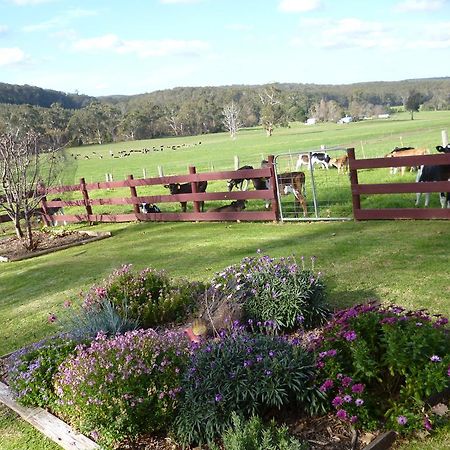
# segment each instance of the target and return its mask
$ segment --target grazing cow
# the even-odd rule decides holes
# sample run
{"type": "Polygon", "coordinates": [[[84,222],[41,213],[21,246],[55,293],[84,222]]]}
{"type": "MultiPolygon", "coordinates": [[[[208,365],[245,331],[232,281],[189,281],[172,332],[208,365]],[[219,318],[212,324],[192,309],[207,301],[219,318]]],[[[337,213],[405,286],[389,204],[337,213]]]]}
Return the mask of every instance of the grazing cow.
{"type": "MultiPolygon", "coordinates": [[[[169,189],[170,193],[173,195],[181,194],[192,193],[192,188],[191,183],[186,183],[182,184],[178,183],[171,183],[168,185],[163,186],[169,189]]],[[[207,181],[201,181],[197,183],[197,192],[205,192],[207,187],[207,181]]],[[[186,212],[187,208],[187,202],[183,201],[185,202],[181,202],[181,207],[183,212],[186,212]]],[[[204,209],[204,202],[201,200],[200,206],[202,213],[204,209]]]]}
{"type": "Polygon", "coordinates": [[[208,210],[208,212],[238,212],[243,210],[246,206],[246,200],[237,200],[232,202],[231,203],[231,204],[208,210]]]}
{"type": "Polygon", "coordinates": [[[278,175],[278,183],[279,191],[282,195],[286,195],[291,193],[294,194],[296,204],[300,205],[303,210],[303,216],[306,217],[307,215],[307,207],[305,198],[306,194],[305,173],[303,172],[291,172],[278,175]]]}
{"type": "MultiPolygon", "coordinates": [[[[426,148],[403,147],[395,147],[392,151],[385,155],[385,157],[394,157],[411,156],[415,156],[426,155],[430,153],[428,149],[426,148]]],[[[397,167],[393,167],[389,170],[391,174],[396,174],[398,169],[397,167]]],[[[407,167],[401,167],[401,172],[403,176],[407,167]]]]}
{"type": "Polygon", "coordinates": [[[348,170],[348,155],[346,154],[342,156],[337,158],[331,158],[329,164],[330,166],[335,167],[338,169],[339,174],[342,170],[345,174],[348,170]]]}
{"type": "MultiPolygon", "coordinates": [[[[311,155],[311,166],[318,165],[325,169],[329,169],[329,164],[331,159],[329,155],[325,152],[312,152],[311,155]]],[[[310,170],[310,154],[300,154],[297,160],[296,165],[296,172],[304,165],[310,170]]]]}
{"type": "MultiPolygon", "coordinates": [[[[242,191],[243,191],[247,190],[248,184],[248,180],[250,180],[245,178],[242,178],[238,179],[232,179],[227,182],[228,191],[233,191],[231,190],[235,187],[242,191]]],[[[239,168],[236,170],[246,170],[253,169],[253,166],[246,165],[239,168]]]]}
{"type": "Polygon", "coordinates": [[[140,212],[143,213],[147,214],[150,213],[159,213],[161,212],[158,206],[154,204],[149,204],[144,202],[139,205],[140,212]]]}

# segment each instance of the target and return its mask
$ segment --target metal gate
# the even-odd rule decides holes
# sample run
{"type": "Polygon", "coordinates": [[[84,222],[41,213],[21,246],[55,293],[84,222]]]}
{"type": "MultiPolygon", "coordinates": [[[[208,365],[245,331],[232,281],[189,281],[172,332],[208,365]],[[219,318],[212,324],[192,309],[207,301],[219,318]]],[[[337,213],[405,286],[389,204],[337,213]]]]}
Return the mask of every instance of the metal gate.
{"type": "Polygon", "coordinates": [[[313,221],[352,220],[351,188],[348,173],[348,168],[346,164],[338,169],[347,149],[342,147],[334,147],[330,148],[322,147],[317,150],[301,151],[292,151],[275,156],[274,163],[277,183],[278,201],[281,221],[313,221]],[[331,158],[330,163],[319,162],[313,154],[325,152],[331,158]],[[303,178],[303,186],[298,185],[303,178]],[[305,175],[298,175],[299,171],[305,175]],[[291,184],[297,184],[296,188],[291,184]]]}

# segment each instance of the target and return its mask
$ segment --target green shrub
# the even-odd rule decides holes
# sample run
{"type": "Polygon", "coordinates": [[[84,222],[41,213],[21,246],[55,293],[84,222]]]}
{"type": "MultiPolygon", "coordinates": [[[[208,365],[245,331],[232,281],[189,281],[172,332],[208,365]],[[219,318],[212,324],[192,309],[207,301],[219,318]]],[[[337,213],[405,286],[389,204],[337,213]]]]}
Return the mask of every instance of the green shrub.
{"type": "Polygon", "coordinates": [[[180,441],[184,444],[211,442],[223,432],[231,423],[232,411],[239,411],[243,417],[249,417],[253,414],[263,413],[270,408],[278,408],[294,405],[308,412],[315,410],[321,393],[311,385],[310,381],[314,374],[312,355],[298,346],[293,345],[285,340],[275,336],[245,334],[236,332],[229,334],[223,332],[217,340],[206,342],[196,351],[192,358],[191,364],[182,383],[183,398],[179,414],[175,422],[175,430],[180,441]]]}
{"type": "Polygon", "coordinates": [[[381,424],[399,431],[405,432],[424,427],[429,429],[440,421],[427,414],[427,399],[432,395],[445,390],[450,384],[450,341],[446,318],[430,316],[423,311],[406,312],[399,306],[384,307],[374,304],[366,304],[338,312],[325,328],[323,336],[318,343],[318,365],[321,369],[322,391],[327,392],[338,417],[354,422],[362,427],[373,427],[381,424]]]}
{"type": "Polygon", "coordinates": [[[180,388],[180,379],[188,359],[189,344],[186,338],[178,333],[157,334],[154,330],[136,330],[108,339],[105,334],[100,334],[89,346],[79,347],[76,354],[63,363],[55,378],[55,391],[58,397],[58,410],[65,419],[81,431],[93,437],[103,445],[111,447],[123,439],[136,437],[140,433],[150,433],[156,431],[166,431],[173,419],[177,405],[180,388]]]}
{"type": "Polygon", "coordinates": [[[18,402],[26,406],[34,406],[47,407],[53,404],[56,398],[53,386],[53,378],[61,363],[70,355],[74,353],[77,342],[67,337],[62,336],[50,338],[32,345],[15,353],[9,357],[10,365],[8,372],[8,382],[17,397],[18,402]]]}
{"type": "Polygon", "coordinates": [[[260,417],[256,416],[252,416],[249,420],[245,421],[234,412],[231,418],[232,425],[226,429],[222,436],[224,450],[305,450],[309,447],[302,443],[294,437],[289,435],[288,428],[284,425],[280,427],[273,421],[266,425],[262,421],[260,417]]]}
{"type": "Polygon", "coordinates": [[[212,282],[220,297],[229,296],[242,304],[247,318],[252,320],[256,323],[270,322],[275,330],[284,329],[291,329],[301,324],[307,329],[323,323],[329,316],[326,300],[325,286],[320,273],[315,274],[313,270],[308,270],[298,265],[293,257],[275,259],[268,256],[260,256],[256,258],[244,258],[241,263],[229,267],[215,276],[212,282]]]}
{"type": "Polygon", "coordinates": [[[121,317],[130,320],[138,320],[141,326],[146,328],[169,322],[182,320],[195,308],[199,296],[204,290],[203,286],[198,283],[192,283],[185,280],[173,280],[163,271],[148,268],[136,273],[132,271],[131,265],[125,265],[115,271],[99,285],[91,287],[84,300],[84,308],[95,311],[96,306],[107,300],[112,303],[121,317]]]}

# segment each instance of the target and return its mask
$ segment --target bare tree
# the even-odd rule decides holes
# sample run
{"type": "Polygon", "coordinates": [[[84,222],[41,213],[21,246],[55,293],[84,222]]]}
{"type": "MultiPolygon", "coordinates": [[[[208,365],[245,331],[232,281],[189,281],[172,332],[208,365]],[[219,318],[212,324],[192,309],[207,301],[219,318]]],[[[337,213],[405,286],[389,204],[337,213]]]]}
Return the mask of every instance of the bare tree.
{"type": "Polygon", "coordinates": [[[223,122],[224,125],[229,132],[232,139],[235,139],[237,133],[242,126],[242,123],[240,119],[240,114],[241,112],[239,107],[233,101],[224,107],[222,112],[224,117],[223,122]]]}
{"type": "Polygon", "coordinates": [[[32,226],[32,218],[46,192],[46,188],[54,184],[62,166],[59,163],[61,159],[57,149],[49,146],[41,134],[31,131],[22,135],[18,132],[14,133],[7,133],[0,135],[0,205],[6,212],[14,224],[16,235],[23,243],[25,247],[31,250],[35,249],[37,244],[33,241],[32,226]]]}

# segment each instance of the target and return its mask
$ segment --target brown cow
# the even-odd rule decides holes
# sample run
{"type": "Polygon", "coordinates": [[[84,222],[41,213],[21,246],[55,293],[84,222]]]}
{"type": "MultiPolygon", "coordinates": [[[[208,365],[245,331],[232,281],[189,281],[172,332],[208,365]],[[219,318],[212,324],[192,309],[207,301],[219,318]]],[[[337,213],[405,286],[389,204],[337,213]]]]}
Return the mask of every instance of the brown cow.
{"type": "Polygon", "coordinates": [[[303,211],[303,216],[306,217],[307,215],[307,207],[305,198],[306,194],[305,179],[305,172],[289,172],[289,173],[278,174],[278,185],[280,194],[285,195],[293,193],[295,198],[295,202],[302,207],[303,211]]]}
{"type": "MultiPolygon", "coordinates": [[[[402,147],[400,148],[396,147],[389,153],[384,156],[387,157],[392,157],[413,156],[417,156],[430,154],[429,149],[425,148],[402,147]]],[[[391,174],[396,174],[398,169],[397,167],[393,167],[389,170],[391,174]]],[[[407,167],[401,167],[401,173],[403,176],[407,167]]],[[[412,170],[412,168],[409,169],[412,170]]]]}

